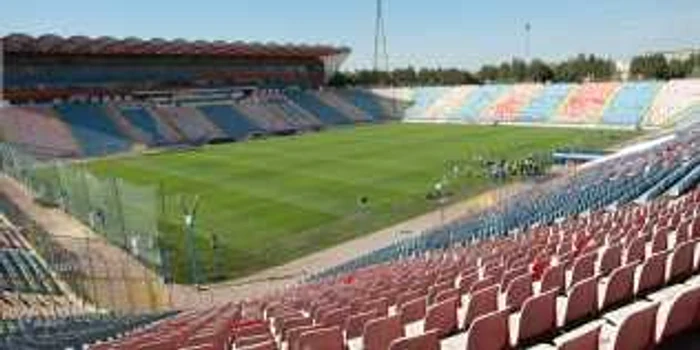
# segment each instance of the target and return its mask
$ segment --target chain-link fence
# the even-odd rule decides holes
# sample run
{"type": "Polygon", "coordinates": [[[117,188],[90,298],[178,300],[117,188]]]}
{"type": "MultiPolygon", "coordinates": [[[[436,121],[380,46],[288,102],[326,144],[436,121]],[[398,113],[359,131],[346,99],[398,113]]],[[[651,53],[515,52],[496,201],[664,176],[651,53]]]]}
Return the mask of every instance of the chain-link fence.
{"type": "Polygon", "coordinates": [[[54,206],[66,211],[102,235],[110,242],[124,249],[151,267],[159,267],[161,262],[158,246],[158,188],[131,184],[118,179],[96,177],[85,168],[84,164],[55,161],[39,162],[30,155],[16,146],[8,144],[0,144],[0,170],[23,184],[32,192],[36,200],[47,206],[54,206]]]}

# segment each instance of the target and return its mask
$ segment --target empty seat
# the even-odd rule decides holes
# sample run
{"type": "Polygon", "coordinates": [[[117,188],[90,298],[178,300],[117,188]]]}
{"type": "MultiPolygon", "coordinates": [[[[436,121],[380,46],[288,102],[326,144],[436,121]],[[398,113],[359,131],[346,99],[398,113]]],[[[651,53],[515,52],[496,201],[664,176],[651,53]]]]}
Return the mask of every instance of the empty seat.
{"type": "Polygon", "coordinates": [[[394,340],[390,345],[389,350],[440,350],[440,345],[438,333],[438,330],[432,330],[417,336],[411,337],[405,337],[394,340]]]}
{"type": "Polygon", "coordinates": [[[657,344],[676,335],[687,331],[694,327],[698,326],[697,322],[700,320],[700,287],[696,287],[688,290],[679,295],[670,303],[670,307],[665,319],[658,321],[662,322],[657,329],[657,344]]]}
{"type": "Polygon", "coordinates": [[[615,350],[632,349],[650,349],[654,348],[655,343],[656,321],[656,317],[659,306],[657,302],[627,316],[620,324],[616,334],[613,346],[615,350]]]}
{"type": "Polygon", "coordinates": [[[578,282],[582,280],[593,276],[595,272],[595,261],[598,254],[592,253],[583,256],[575,260],[572,271],[571,276],[571,280],[568,286],[571,286],[578,282]]]}
{"type": "Polygon", "coordinates": [[[661,252],[666,250],[668,245],[668,234],[666,230],[662,230],[655,233],[652,238],[652,251],[651,249],[652,254],[655,253],[661,252]]]}
{"type": "Polygon", "coordinates": [[[642,262],[645,258],[645,248],[646,242],[644,237],[640,236],[633,239],[628,246],[626,252],[625,265],[633,262],[642,262]]]}
{"type": "Polygon", "coordinates": [[[508,317],[510,312],[506,310],[501,310],[482,315],[475,319],[467,335],[467,350],[496,349],[508,349],[510,346],[510,338],[508,317]]]}
{"type": "Polygon", "coordinates": [[[606,276],[612,272],[613,270],[621,265],[622,255],[622,245],[615,245],[607,248],[602,254],[599,272],[600,276],[606,276]]]}
{"type": "Polygon", "coordinates": [[[471,296],[468,302],[466,315],[465,319],[464,328],[469,328],[473,320],[480,316],[498,310],[498,286],[493,286],[491,287],[471,295],[471,296]]]}
{"type": "Polygon", "coordinates": [[[426,312],[426,297],[420,297],[411,301],[407,302],[400,306],[399,310],[399,314],[401,318],[402,323],[406,324],[420,320],[425,318],[426,312]]]}
{"type": "Polygon", "coordinates": [[[427,311],[425,322],[424,330],[428,331],[430,330],[437,329],[441,338],[450,335],[456,331],[458,327],[457,316],[457,299],[453,298],[438,303],[429,307],[427,311]]]}
{"type": "Polygon", "coordinates": [[[643,262],[637,283],[635,289],[636,294],[643,295],[657,290],[663,286],[665,282],[666,270],[666,265],[668,254],[667,252],[661,252],[651,256],[643,262]]]}
{"type": "Polygon", "coordinates": [[[565,292],[565,270],[563,265],[555,265],[547,268],[544,273],[541,283],[540,292],[545,292],[553,289],[557,289],[561,292],[565,292]]]}
{"type": "Polygon", "coordinates": [[[505,302],[506,308],[510,309],[511,311],[520,309],[524,301],[533,294],[532,283],[532,278],[531,274],[527,273],[514,279],[513,279],[509,285],[505,295],[505,302]]]}
{"type": "Polygon", "coordinates": [[[350,315],[350,306],[346,307],[330,310],[324,313],[321,318],[319,323],[324,326],[329,327],[333,326],[337,326],[341,327],[344,326],[347,319],[350,315]]]}
{"type": "Polygon", "coordinates": [[[498,282],[500,281],[500,277],[498,280],[496,277],[487,277],[474,282],[470,290],[470,293],[474,293],[493,286],[498,286],[498,282]]]}
{"type": "Polygon", "coordinates": [[[513,346],[517,345],[521,347],[532,343],[544,340],[550,337],[555,333],[557,325],[556,314],[556,300],[557,290],[551,290],[551,291],[528,298],[523,305],[521,314],[512,316],[516,319],[517,329],[517,338],[511,342],[513,346]]]}
{"type": "Polygon", "coordinates": [[[276,343],[272,340],[266,342],[247,346],[239,348],[236,349],[238,350],[277,350],[277,348],[276,343]]]}
{"type": "Polygon", "coordinates": [[[350,316],[347,321],[345,326],[346,334],[346,338],[350,339],[361,336],[365,326],[368,321],[381,317],[386,315],[381,314],[378,310],[374,310],[355,314],[350,316]]]}
{"type": "Polygon", "coordinates": [[[384,317],[368,321],[363,332],[363,350],[386,350],[393,341],[404,336],[404,327],[398,315],[394,316],[384,317]]]}
{"type": "Polygon", "coordinates": [[[465,294],[469,292],[471,289],[474,283],[479,280],[478,273],[471,273],[473,274],[463,275],[461,278],[459,282],[459,286],[458,287],[461,294],[465,294]]]}
{"type": "Polygon", "coordinates": [[[504,291],[505,290],[507,289],[511,281],[520,276],[522,276],[528,273],[528,268],[527,266],[523,266],[523,267],[512,269],[505,272],[501,281],[501,287],[504,291]]]}
{"type": "Polygon", "coordinates": [[[605,282],[605,289],[600,307],[601,310],[612,308],[628,301],[632,299],[634,295],[634,274],[638,263],[633,263],[616,268],[611,274],[609,280],[605,282]]]}
{"type": "Polygon", "coordinates": [[[559,326],[565,326],[570,327],[579,324],[596,315],[598,308],[598,277],[591,277],[575,284],[570,290],[567,296],[563,301],[566,304],[563,306],[564,312],[559,314],[564,316],[559,320],[559,326]]]}
{"type": "Polygon", "coordinates": [[[336,326],[334,327],[317,329],[308,331],[301,334],[298,340],[298,350],[344,350],[343,336],[340,328],[336,326]]]}
{"type": "Polygon", "coordinates": [[[695,241],[687,241],[678,246],[671,254],[671,262],[668,280],[671,283],[683,280],[691,276],[693,271],[695,245],[695,241]]]}
{"type": "Polygon", "coordinates": [[[559,339],[554,340],[558,350],[598,350],[600,342],[601,325],[597,324],[592,327],[588,327],[580,332],[575,331],[568,337],[565,336],[559,339]]]}
{"type": "Polygon", "coordinates": [[[437,303],[450,299],[455,298],[457,301],[457,307],[461,307],[461,294],[460,294],[458,289],[454,288],[449,289],[441,291],[435,298],[435,302],[437,303]]]}

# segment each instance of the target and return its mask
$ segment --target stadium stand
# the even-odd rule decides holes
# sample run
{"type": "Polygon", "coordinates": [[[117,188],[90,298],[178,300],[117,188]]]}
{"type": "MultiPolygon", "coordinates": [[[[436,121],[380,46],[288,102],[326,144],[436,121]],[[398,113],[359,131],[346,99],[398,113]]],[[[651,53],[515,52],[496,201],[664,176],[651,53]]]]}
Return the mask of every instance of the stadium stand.
{"type": "Polygon", "coordinates": [[[602,123],[610,124],[636,126],[640,124],[642,118],[653,101],[656,94],[660,86],[658,82],[640,82],[636,83],[627,83],[622,85],[603,113],[602,123]]]}
{"type": "Polygon", "coordinates": [[[102,106],[95,104],[76,104],[68,103],[55,106],[55,109],[60,118],[70,127],[73,135],[81,146],[83,154],[87,156],[98,156],[125,151],[129,149],[130,143],[113,122],[106,114],[102,106]]]}
{"type": "Polygon", "coordinates": [[[443,94],[439,100],[426,109],[425,114],[427,118],[440,121],[460,121],[461,117],[458,112],[460,106],[466,97],[474,90],[474,86],[461,86],[459,87],[453,88],[443,94]]]}
{"type": "Polygon", "coordinates": [[[79,155],[81,151],[68,126],[58,118],[50,107],[5,107],[0,114],[0,128],[4,140],[27,148],[36,155],[47,157],[74,157],[79,155]]]}
{"type": "Polygon", "coordinates": [[[510,122],[517,121],[520,110],[530,102],[534,98],[538,96],[542,92],[543,86],[538,84],[520,84],[516,85],[487,108],[482,111],[482,119],[487,120],[491,119],[501,121],[510,122]]]}
{"type": "Polygon", "coordinates": [[[557,113],[557,122],[564,124],[569,123],[596,124],[599,123],[601,116],[609,101],[614,95],[620,87],[620,83],[610,82],[604,83],[585,83],[576,87],[568,96],[557,113]]]}
{"type": "Polygon", "coordinates": [[[525,105],[520,112],[519,120],[523,122],[546,122],[550,121],[561,103],[564,101],[574,86],[570,84],[550,84],[545,86],[540,94],[532,99],[529,104],[525,105]]]}
{"type": "Polygon", "coordinates": [[[413,92],[412,99],[413,103],[406,111],[405,116],[405,120],[410,121],[418,121],[427,119],[426,112],[435,102],[440,100],[441,98],[450,88],[442,87],[424,87],[422,88],[416,88],[413,92]]]}
{"type": "Polygon", "coordinates": [[[183,136],[190,142],[194,144],[202,144],[218,138],[226,138],[225,134],[220,130],[194,107],[159,107],[154,109],[160,117],[167,121],[176,127],[183,136]]]}
{"type": "Polygon", "coordinates": [[[352,121],[336,109],[319,100],[317,96],[313,93],[310,93],[298,91],[287,91],[286,95],[299,106],[305,109],[314,115],[326,125],[339,125],[348,124],[352,121]]]}
{"type": "Polygon", "coordinates": [[[700,104],[700,79],[688,79],[684,80],[672,80],[665,84],[661,87],[644,120],[644,124],[650,126],[664,126],[675,120],[682,112],[700,104]]]}
{"type": "Polygon", "coordinates": [[[483,110],[487,108],[491,104],[510,87],[503,85],[486,85],[477,89],[470,94],[459,109],[459,113],[462,117],[463,121],[480,121],[480,117],[483,110]]]}
{"type": "Polygon", "coordinates": [[[343,97],[370,116],[374,119],[391,119],[396,114],[394,111],[395,107],[393,102],[389,99],[373,94],[365,90],[359,89],[348,89],[346,90],[342,90],[337,92],[343,97]]]}
{"type": "Polygon", "coordinates": [[[113,107],[118,109],[117,113],[119,113],[134,130],[132,131],[137,139],[150,146],[158,146],[162,145],[175,144],[179,142],[179,138],[177,134],[168,124],[164,123],[151,114],[147,108],[141,105],[135,104],[131,105],[126,104],[113,107]]]}
{"type": "Polygon", "coordinates": [[[252,122],[231,105],[211,105],[201,105],[197,107],[205,115],[216,125],[231,138],[238,140],[244,139],[252,134],[262,131],[256,124],[252,122]]]}
{"type": "Polygon", "coordinates": [[[333,91],[321,91],[316,93],[317,97],[323,102],[339,111],[347,117],[357,123],[362,122],[370,122],[373,120],[372,116],[368,114],[361,109],[348,102],[343,99],[333,91]]]}

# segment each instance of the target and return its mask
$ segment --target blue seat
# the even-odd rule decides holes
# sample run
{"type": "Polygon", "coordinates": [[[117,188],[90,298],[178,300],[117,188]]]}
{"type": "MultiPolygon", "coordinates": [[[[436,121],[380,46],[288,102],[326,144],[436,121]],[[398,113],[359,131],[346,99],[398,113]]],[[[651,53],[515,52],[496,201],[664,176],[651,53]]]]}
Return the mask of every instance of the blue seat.
{"type": "Polygon", "coordinates": [[[119,131],[117,127],[106,113],[101,105],[85,104],[62,104],[55,107],[61,119],[69,125],[73,135],[81,146],[84,155],[89,156],[99,156],[121,152],[128,150],[131,145],[130,141],[119,131]]]}
{"type": "Polygon", "coordinates": [[[243,139],[252,133],[261,132],[262,129],[243,115],[230,105],[202,105],[197,108],[215,125],[226,133],[230,137],[234,139],[243,139]]]}
{"type": "Polygon", "coordinates": [[[649,107],[650,107],[657,92],[660,88],[662,84],[655,82],[634,82],[622,84],[623,85],[604,110],[602,119],[603,123],[608,124],[634,126],[638,125],[649,107]]]}

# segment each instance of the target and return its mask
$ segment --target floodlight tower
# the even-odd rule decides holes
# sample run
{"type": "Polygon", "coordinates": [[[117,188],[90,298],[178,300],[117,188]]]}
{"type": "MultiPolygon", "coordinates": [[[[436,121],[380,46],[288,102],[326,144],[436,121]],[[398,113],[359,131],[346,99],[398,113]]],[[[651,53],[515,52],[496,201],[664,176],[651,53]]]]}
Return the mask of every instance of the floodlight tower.
{"type": "Polygon", "coordinates": [[[376,0],[375,30],[374,45],[374,55],[373,68],[376,73],[382,69],[388,70],[388,65],[387,42],[385,29],[383,7],[384,9],[384,0],[376,0]]]}

